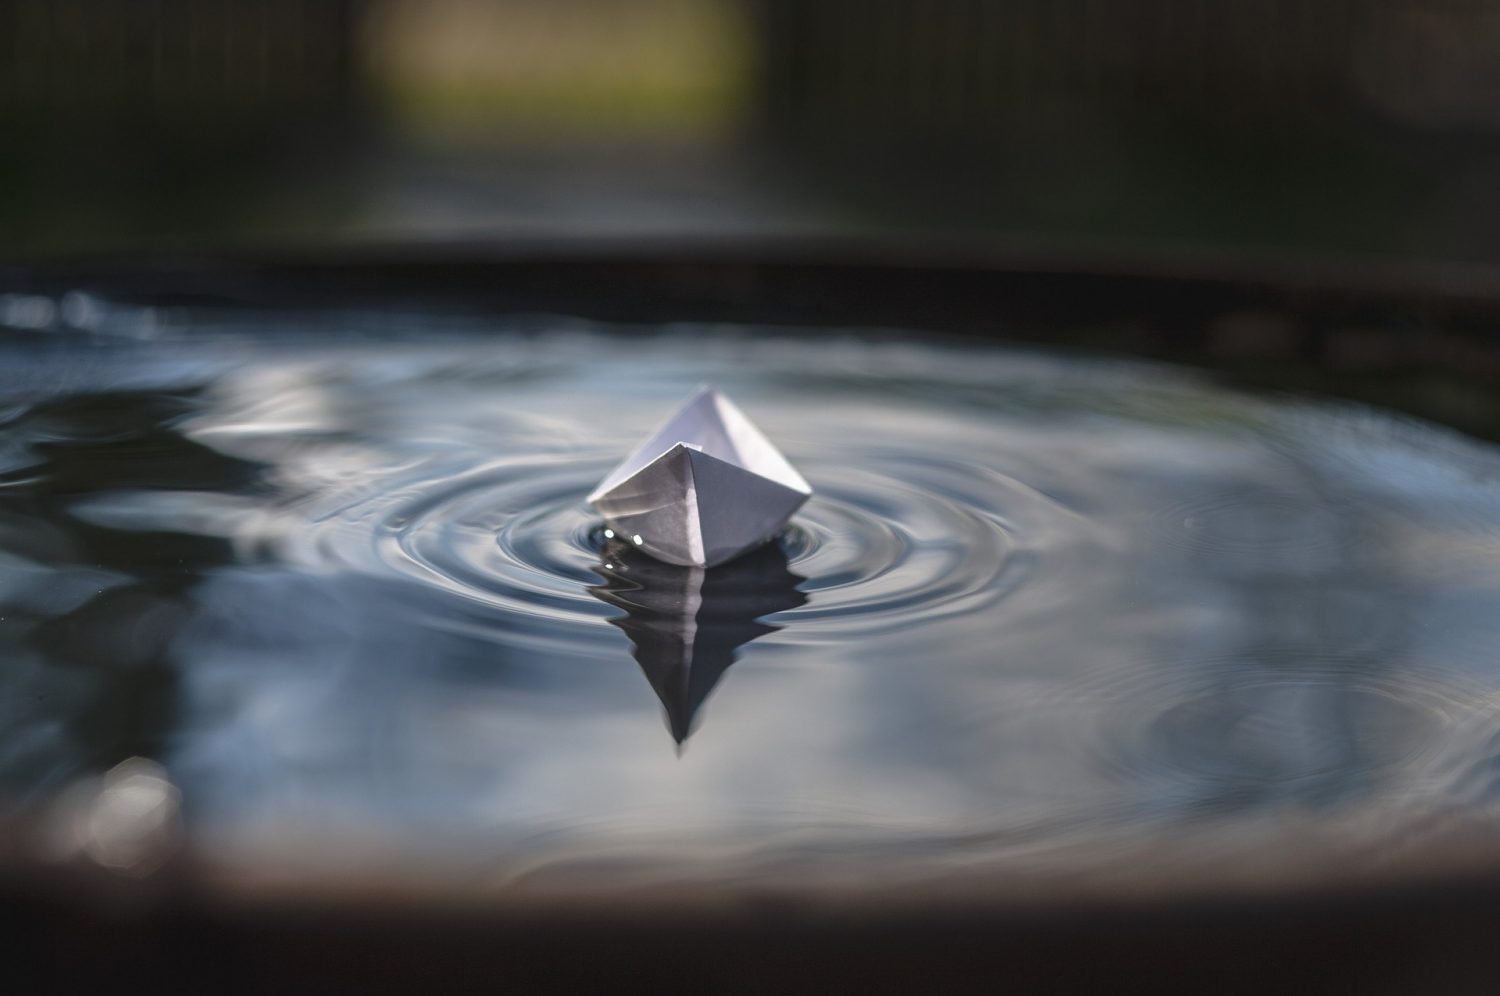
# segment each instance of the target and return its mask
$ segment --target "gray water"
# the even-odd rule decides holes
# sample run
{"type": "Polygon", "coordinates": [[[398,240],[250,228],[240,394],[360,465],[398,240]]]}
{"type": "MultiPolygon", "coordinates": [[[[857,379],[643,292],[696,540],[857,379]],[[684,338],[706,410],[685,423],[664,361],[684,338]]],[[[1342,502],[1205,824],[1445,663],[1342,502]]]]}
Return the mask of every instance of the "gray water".
{"type": "Polygon", "coordinates": [[[0,819],[29,826],[116,765],[143,758],[180,801],[180,833],[205,860],[262,867],[415,867],[491,883],[547,878],[918,877],[975,868],[1075,871],[1181,845],[1208,867],[1317,843],[1371,862],[1437,826],[1489,818],[1500,782],[1500,459],[1494,449],[1436,427],[1341,403],[1238,394],[1186,369],[1077,356],[908,344],[859,335],[689,327],[623,336],[558,320],[504,327],[423,316],[121,313],[126,336],[44,334],[0,341],[0,819]],[[608,542],[583,497],[633,444],[703,382],[723,388],[784,450],[817,491],[773,547],[704,575],[656,564],[608,542]]]}

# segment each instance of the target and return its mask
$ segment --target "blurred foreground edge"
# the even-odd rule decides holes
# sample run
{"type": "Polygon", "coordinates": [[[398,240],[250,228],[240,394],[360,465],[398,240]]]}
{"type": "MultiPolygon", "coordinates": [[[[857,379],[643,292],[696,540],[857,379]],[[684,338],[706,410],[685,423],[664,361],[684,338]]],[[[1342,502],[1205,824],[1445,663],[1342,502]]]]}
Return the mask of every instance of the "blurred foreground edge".
{"type": "Polygon", "coordinates": [[[801,893],[743,884],[718,891],[644,893],[634,898],[437,903],[392,893],[242,895],[231,901],[191,885],[178,871],[141,884],[10,874],[0,885],[0,920],[8,971],[17,992],[104,992],[128,984],[204,993],[479,991],[696,993],[983,992],[1216,992],[1484,993],[1500,975],[1500,952],[1491,941],[1500,927],[1500,874],[1443,875],[1418,885],[1352,886],[1218,896],[1080,898],[1062,887],[1052,899],[1015,899],[1000,882],[988,888],[971,883],[945,902],[941,890],[878,898],[801,893]]]}

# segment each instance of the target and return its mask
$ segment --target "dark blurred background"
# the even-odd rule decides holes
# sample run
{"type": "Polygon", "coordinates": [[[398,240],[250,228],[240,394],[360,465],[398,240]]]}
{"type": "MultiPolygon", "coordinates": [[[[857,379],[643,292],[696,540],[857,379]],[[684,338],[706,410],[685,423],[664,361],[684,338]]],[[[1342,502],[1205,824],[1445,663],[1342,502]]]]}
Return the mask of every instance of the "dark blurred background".
{"type": "Polygon", "coordinates": [[[1500,260],[1500,4],[1489,0],[990,0],[0,0],[0,254],[12,260],[94,252],[253,248],[265,250],[546,240],[850,238],[912,244],[964,240],[1058,251],[1474,263],[1500,260]]]}

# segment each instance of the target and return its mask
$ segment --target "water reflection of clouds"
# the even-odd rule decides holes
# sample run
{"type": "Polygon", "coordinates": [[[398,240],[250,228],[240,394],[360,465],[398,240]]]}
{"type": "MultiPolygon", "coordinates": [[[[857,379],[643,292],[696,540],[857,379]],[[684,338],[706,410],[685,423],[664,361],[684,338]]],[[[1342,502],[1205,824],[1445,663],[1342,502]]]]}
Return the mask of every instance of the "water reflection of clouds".
{"type": "Polygon", "coordinates": [[[954,860],[958,841],[983,854],[1040,856],[1196,826],[1273,841],[1287,815],[1369,813],[1394,832],[1493,768],[1496,507],[1479,448],[1407,425],[1340,435],[1352,418],[1341,409],[1281,409],[1126,366],[1076,372],[1064,361],[828,346],[840,383],[824,398],[791,391],[822,363],[818,346],[768,343],[686,357],[650,342],[620,353],[578,337],[559,347],[540,341],[501,359],[493,343],[401,349],[246,354],[193,401],[125,397],[47,415],[46,432],[68,442],[23,469],[43,484],[0,488],[0,635],[10,656],[0,706],[16,725],[0,746],[0,770],[13,793],[153,751],[181,792],[190,830],[227,846],[263,844],[285,834],[334,849],[350,836],[515,863],[633,854],[663,859],[784,860],[790,868],[902,848],[907,862],[954,860]],[[684,389],[722,374],[818,486],[766,601],[719,605],[716,686],[644,681],[634,656],[689,646],[674,594],[657,606],[598,576],[582,497],[601,469],[684,389]],[[914,358],[897,399],[856,369],[914,358]],[[680,759],[661,728],[662,689],[672,733],[703,727],[680,759]],[[97,719],[134,715],[105,736],[97,719]]]}
{"type": "MultiPolygon", "coordinates": [[[[391,610],[423,595],[352,575],[315,581],[279,572],[243,573],[210,581],[199,592],[199,616],[183,631],[177,651],[196,661],[183,689],[190,705],[172,765],[192,787],[206,823],[233,835],[258,825],[279,832],[289,825],[368,820],[398,835],[418,831],[510,842],[549,830],[587,835],[603,827],[658,826],[678,801],[687,822],[742,797],[742,777],[680,765],[653,716],[659,707],[621,645],[614,657],[539,660],[493,641],[426,630],[413,622],[420,616],[391,610]],[[273,635],[263,632],[267,612],[281,622],[273,635]]],[[[755,764],[749,751],[739,750],[738,765],[755,764]]]]}

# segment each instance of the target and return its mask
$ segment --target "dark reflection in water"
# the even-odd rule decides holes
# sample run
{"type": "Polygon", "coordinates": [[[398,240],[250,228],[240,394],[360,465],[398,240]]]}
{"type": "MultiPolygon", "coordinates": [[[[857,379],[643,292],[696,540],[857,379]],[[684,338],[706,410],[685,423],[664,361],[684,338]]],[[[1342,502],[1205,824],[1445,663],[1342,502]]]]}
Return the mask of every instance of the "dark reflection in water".
{"type": "MultiPolygon", "coordinates": [[[[0,820],[33,818],[79,781],[143,755],[177,786],[187,836],[217,861],[304,861],[321,870],[409,854],[502,878],[605,868],[663,875],[907,876],[983,865],[1046,871],[1090,866],[1171,836],[1170,857],[1224,868],[1308,839],[1372,860],[1439,827],[1500,822],[1500,454],[1436,427],[1345,406],[1243,396],[1184,370],[1022,353],[693,332],[628,338],[564,329],[449,328],[410,340],[348,336],[374,316],[235,319],[187,310],[140,343],[0,341],[0,820]],[[705,380],[726,388],[807,474],[816,491],[778,545],[701,575],[606,545],[584,496],[661,414],[705,380]],[[707,724],[679,757],[662,738],[661,711],[674,741],[707,724]]],[[[143,318],[101,304],[100,328],[143,318]]]]}
{"type": "Polygon", "coordinates": [[[779,543],[773,543],[709,570],[660,563],[619,539],[608,539],[595,569],[606,582],[589,590],[602,601],[624,610],[626,615],[608,620],[630,636],[637,662],[662,703],[673,739],[681,746],[694,729],[697,714],[744,644],[780,629],[762,618],[806,604],[807,598],[796,587],[804,578],[788,570],[786,554],[779,543]]]}
{"type": "Polygon", "coordinates": [[[3,429],[11,462],[0,465],[0,550],[23,557],[30,571],[9,562],[12,584],[0,585],[0,638],[11,653],[11,667],[27,671],[26,661],[36,661],[45,675],[33,701],[8,704],[26,715],[21,729],[34,734],[10,738],[1,754],[8,782],[24,797],[53,786],[74,773],[104,769],[132,755],[159,756],[176,724],[177,668],[169,653],[170,644],[191,613],[191,590],[205,571],[235,562],[228,538],[176,532],[169,526],[117,529],[84,521],[70,513],[72,502],[133,487],[253,493],[260,469],[255,463],[227,456],[184,437],[173,424],[197,406],[194,392],[106,391],[46,398],[20,411],[3,429]],[[60,707],[70,711],[65,723],[48,714],[60,707]],[[48,752],[39,739],[61,740],[48,752]]]}

